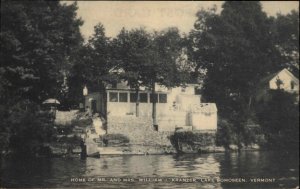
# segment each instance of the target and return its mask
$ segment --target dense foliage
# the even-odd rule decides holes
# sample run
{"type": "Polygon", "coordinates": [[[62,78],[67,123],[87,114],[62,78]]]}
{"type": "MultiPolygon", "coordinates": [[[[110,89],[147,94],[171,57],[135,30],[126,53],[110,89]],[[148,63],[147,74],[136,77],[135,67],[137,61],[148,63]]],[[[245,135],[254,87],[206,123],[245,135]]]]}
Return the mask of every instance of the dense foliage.
{"type": "Polygon", "coordinates": [[[1,151],[8,146],[10,150],[23,153],[30,153],[36,151],[38,146],[50,140],[53,133],[51,124],[54,119],[45,114],[41,113],[39,106],[41,102],[48,98],[54,98],[63,99],[67,91],[65,79],[68,75],[68,70],[71,65],[71,57],[81,45],[82,39],[79,29],[83,22],[76,17],[77,4],[64,5],[57,1],[4,1],[1,1],[1,31],[0,35],[1,47],[0,87],[1,129],[1,151]]]}
{"type": "Polygon", "coordinates": [[[234,135],[238,145],[245,144],[253,142],[252,134],[247,125],[249,121],[251,122],[256,121],[256,113],[253,107],[255,95],[259,89],[260,80],[276,72],[285,67],[291,69],[299,70],[299,62],[292,61],[291,57],[296,56],[299,50],[299,30],[297,26],[299,22],[299,18],[294,15],[298,14],[294,11],[286,16],[279,14],[277,18],[269,17],[262,10],[260,2],[236,2],[228,1],[223,4],[221,13],[217,14],[215,7],[209,10],[200,10],[197,14],[197,20],[195,23],[195,28],[189,35],[189,56],[192,61],[196,62],[198,71],[205,70],[204,83],[202,92],[204,99],[209,102],[216,102],[218,109],[218,114],[221,119],[225,121],[220,131],[223,132],[218,136],[227,137],[225,143],[231,142],[234,135]]]}
{"type": "Polygon", "coordinates": [[[87,43],[81,47],[73,57],[74,63],[70,70],[70,75],[68,78],[69,88],[70,88],[69,92],[70,96],[69,97],[70,103],[74,105],[78,105],[78,102],[82,102],[83,98],[82,90],[85,85],[91,92],[100,91],[104,89],[105,84],[115,80],[116,78],[108,73],[115,65],[112,54],[114,52],[112,48],[111,41],[105,34],[105,30],[102,24],[100,23],[94,27],[94,33],[89,39],[87,43]]]}
{"type": "Polygon", "coordinates": [[[64,77],[70,64],[69,59],[72,54],[80,45],[82,41],[81,35],[79,31],[79,26],[82,25],[82,21],[76,18],[77,5],[73,4],[68,6],[62,5],[57,1],[36,1],[32,2],[16,1],[1,1],[1,83],[0,87],[1,93],[1,100],[8,103],[12,100],[24,99],[28,99],[39,102],[48,98],[52,97],[60,98],[64,81],[64,77]]]}
{"type": "Polygon", "coordinates": [[[9,151],[13,153],[20,153],[24,156],[33,154],[39,150],[43,143],[52,141],[55,131],[53,127],[52,121],[54,117],[51,113],[47,112],[39,111],[39,105],[35,104],[28,101],[20,101],[9,109],[1,109],[1,117],[4,118],[1,124],[1,146],[1,150],[9,151]]]}
{"type": "Polygon", "coordinates": [[[185,144],[186,144],[193,148],[200,147],[214,146],[216,138],[214,133],[195,133],[190,131],[186,131],[184,132],[176,132],[172,135],[170,137],[170,141],[171,143],[178,152],[181,152],[182,150],[182,145],[185,144]]]}
{"type": "Polygon", "coordinates": [[[270,98],[264,103],[256,106],[257,115],[259,122],[268,142],[268,147],[273,148],[284,148],[288,150],[291,149],[299,149],[299,104],[295,102],[295,96],[281,90],[270,90],[269,92],[270,98]]]}

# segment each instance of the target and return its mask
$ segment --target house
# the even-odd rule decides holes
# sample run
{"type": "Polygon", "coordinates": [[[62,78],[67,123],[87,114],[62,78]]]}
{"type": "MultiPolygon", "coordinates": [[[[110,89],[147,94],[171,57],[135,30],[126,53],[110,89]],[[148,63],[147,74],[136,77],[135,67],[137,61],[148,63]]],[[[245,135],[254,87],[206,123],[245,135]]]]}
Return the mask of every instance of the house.
{"type": "Polygon", "coordinates": [[[282,89],[287,92],[291,93],[295,93],[299,94],[299,79],[294,76],[290,71],[285,68],[284,69],[280,71],[274,75],[272,77],[269,81],[269,89],[282,89]]]}
{"type": "Polygon", "coordinates": [[[158,131],[174,131],[178,128],[182,128],[187,130],[210,131],[216,131],[217,127],[217,108],[215,103],[201,103],[201,95],[195,94],[195,89],[199,86],[195,84],[188,84],[184,86],[169,88],[156,84],[154,96],[151,91],[145,87],[140,87],[139,94],[140,101],[138,107],[136,105],[136,92],[128,86],[126,82],[121,82],[113,85],[107,85],[105,94],[99,93],[91,93],[85,96],[85,103],[87,108],[94,112],[98,112],[103,115],[106,115],[108,122],[108,129],[110,126],[111,122],[123,120],[126,122],[130,121],[132,124],[139,119],[139,121],[148,120],[152,120],[152,102],[156,101],[156,114],[158,126],[158,131]],[[138,109],[138,118],[135,114],[138,109]]]}
{"type": "Polygon", "coordinates": [[[262,79],[259,85],[258,84],[259,87],[256,99],[258,100],[265,99],[268,90],[273,90],[280,89],[292,94],[297,94],[297,100],[299,103],[299,79],[292,73],[287,69],[285,68],[280,71],[270,75],[262,79]]]}

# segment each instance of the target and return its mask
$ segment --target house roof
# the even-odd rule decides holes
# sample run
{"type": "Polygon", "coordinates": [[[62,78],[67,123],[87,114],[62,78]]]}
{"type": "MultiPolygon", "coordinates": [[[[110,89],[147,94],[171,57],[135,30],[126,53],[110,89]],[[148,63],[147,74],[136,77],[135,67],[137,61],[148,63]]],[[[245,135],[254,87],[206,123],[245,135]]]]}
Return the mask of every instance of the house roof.
{"type": "MultiPolygon", "coordinates": [[[[125,80],[121,81],[120,81],[116,83],[116,87],[115,88],[112,84],[108,84],[106,87],[107,90],[135,90],[129,86],[128,87],[127,81],[123,81],[125,80]]],[[[162,85],[160,85],[156,83],[155,86],[156,92],[168,92],[169,90],[170,89],[162,85]]],[[[201,85],[197,84],[191,84],[189,83],[184,85],[187,87],[198,87],[201,85]]],[[[149,90],[148,88],[144,86],[140,86],[140,90],[142,91],[149,90]]]]}
{"type": "Polygon", "coordinates": [[[261,83],[267,83],[277,75],[282,71],[280,71],[269,75],[265,77],[261,80],[261,83]]]}
{"type": "Polygon", "coordinates": [[[284,69],[280,71],[275,75],[273,75],[275,76],[270,79],[275,79],[273,78],[277,76],[276,75],[280,74],[281,72],[285,72],[286,73],[295,80],[298,80],[299,82],[299,79],[291,73],[288,69],[284,68],[284,69]]]}
{"type": "Polygon", "coordinates": [[[271,74],[267,76],[260,80],[262,81],[258,82],[260,83],[259,85],[261,86],[268,85],[270,80],[271,80],[279,74],[279,73],[284,72],[285,72],[289,75],[295,80],[299,80],[298,81],[300,80],[286,68],[283,69],[275,73],[271,74]]]}

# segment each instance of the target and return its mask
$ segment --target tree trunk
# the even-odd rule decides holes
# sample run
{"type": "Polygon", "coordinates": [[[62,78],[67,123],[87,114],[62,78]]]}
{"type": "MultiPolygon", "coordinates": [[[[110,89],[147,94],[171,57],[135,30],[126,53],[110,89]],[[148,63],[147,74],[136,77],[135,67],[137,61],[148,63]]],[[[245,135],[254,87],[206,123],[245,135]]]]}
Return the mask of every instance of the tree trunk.
{"type": "Polygon", "coordinates": [[[156,99],[154,98],[155,94],[155,82],[153,82],[152,85],[152,95],[153,99],[152,106],[152,112],[153,124],[154,128],[157,124],[156,117],[156,99]]]}
{"type": "Polygon", "coordinates": [[[136,94],[135,92],[136,96],[136,117],[139,117],[139,104],[140,100],[139,93],[139,88],[136,88],[136,94]]]}
{"type": "Polygon", "coordinates": [[[105,131],[106,135],[107,133],[107,100],[108,102],[107,95],[106,85],[107,86],[104,82],[101,82],[100,91],[101,95],[102,93],[101,100],[100,104],[101,104],[99,115],[100,113],[100,118],[101,116],[104,120],[104,121],[102,120],[103,125],[102,126],[105,131]]]}
{"type": "Polygon", "coordinates": [[[252,96],[249,97],[248,109],[250,110],[252,102],[252,96]]]}

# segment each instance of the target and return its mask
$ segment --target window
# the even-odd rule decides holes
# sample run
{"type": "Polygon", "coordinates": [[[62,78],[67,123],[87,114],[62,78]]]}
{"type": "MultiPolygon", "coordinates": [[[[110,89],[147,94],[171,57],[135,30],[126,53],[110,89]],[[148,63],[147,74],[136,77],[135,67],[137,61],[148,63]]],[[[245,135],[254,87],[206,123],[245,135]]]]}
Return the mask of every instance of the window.
{"type": "Polygon", "coordinates": [[[137,99],[136,93],[130,93],[130,102],[135,103],[137,99]]]}
{"type": "Polygon", "coordinates": [[[119,96],[119,102],[128,102],[128,94],[126,93],[121,93],[120,91],[119,96]]]}
{"type": "Polygon", "coordinates": [[[109,101],[112,102],[118,102],[118,93],[116,92],[110,92],[109,95],[109,101]]]}
{"type": "Polygon", "coordinates": [[[290,84],[291,84],[291,90],[294,90],[295,84],[294,80],[293,82],[292,80],[290,84]]]}
{"type": "Polygon", "coordinates": [[[158,100],[158,94],[153,94],[155,95],[151,94],[150,95],[150,103],[156,102],[157,104],[158,100]]]}
{"type": "Polygon", "coordinates": [[[167,103],[167,94],[159,94],[159,103],[167,103]]]}
{"type": "Polygon", "coordinates": [[[147,103],[148,101],[148,94],[146,93],[140,93],[140,102],[143,103],[147,103]]]}
{"type": "MultiPolygon", "coordinates": [[[[139,93],[140,98],[140,102],[143,103],[147,103],[148,101],[148,94],[146,93],[139,93]]],[[[135,103],[137,99],[136,93],[130,93],[130,102],[135,103]]]]}
{"type": "Polygon", "coordinates": [[[186,92],[186,87],[181,87],[181,92],[186,92]]]}

